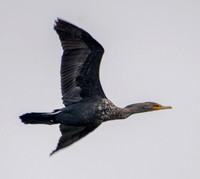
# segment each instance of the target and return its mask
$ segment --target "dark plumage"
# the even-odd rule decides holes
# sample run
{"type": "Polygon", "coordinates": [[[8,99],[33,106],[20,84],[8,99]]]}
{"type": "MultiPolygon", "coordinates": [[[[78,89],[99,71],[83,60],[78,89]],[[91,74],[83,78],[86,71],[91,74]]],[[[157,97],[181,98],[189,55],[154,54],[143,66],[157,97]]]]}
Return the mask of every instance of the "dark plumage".
{"type": "Polygon", "coordinates": [[[55,124],[60,124],[60,130],[62,135],[55,150],[51,154],[71,144],[80,139],[95,129],[103,122],[116,119],[124,119],[135,113],[164,109],[170,109],[171,106],[165,107],[153,102],[149,102],[134,104],[128,106],[124,108],[117,107],[109,100],[106,97],[101,86],[99,78],[99,71],[100,63],[104,50],[102,46],[85,31],[63,20],[58,19],[55,24],[54,28],[59,36],[63,50],[64,50],[62,58],[61,69],[61,77],[62,99],[65,106],[64,108],[55,110],[51,113],[28,113],[20,116],[21,120],[26,124],[46,124],[50,125],[55,124]]]}

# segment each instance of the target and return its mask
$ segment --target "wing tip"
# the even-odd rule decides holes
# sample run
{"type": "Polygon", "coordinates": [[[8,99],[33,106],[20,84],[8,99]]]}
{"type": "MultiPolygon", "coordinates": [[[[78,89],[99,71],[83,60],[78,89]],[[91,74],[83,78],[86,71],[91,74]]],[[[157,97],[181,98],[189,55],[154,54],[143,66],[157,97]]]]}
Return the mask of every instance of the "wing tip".
{"type": "Polygon", "coordinates": [[[63,23],[64,22],[66,21],[62,20],[64,19],[58,18],[54,21],[54,29],[57,30],[57,27],[63,23]]]}
{"type": "Polygon", "coordinates": [[[58,17],[54,22],[55,22],[54,25],[54,29],[57,30],[64,30],[64,29],[68,28],[72,29],[70,28],[75,28],[80,30],[80,28],[73,24],[63,19],[58,17]]]}
{"type": "Polygon", "coordinates": [[[53,150],[49,155],[49,157],[52,157],[55,153],[57,150],[53,150]]]}

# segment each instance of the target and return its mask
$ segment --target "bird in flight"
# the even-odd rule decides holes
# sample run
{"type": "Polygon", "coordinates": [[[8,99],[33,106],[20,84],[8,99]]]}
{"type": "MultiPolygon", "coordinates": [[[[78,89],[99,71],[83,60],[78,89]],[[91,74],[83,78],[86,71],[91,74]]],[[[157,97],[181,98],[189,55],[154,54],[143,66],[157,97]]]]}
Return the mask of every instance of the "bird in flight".
{"type": "Polygon", "coordinates": [[[103,47],[88,33],[84,30],[61,19],[57,19],[54,28],[58,35],[62,45],[63,51],[61,66],[61,87],[63,103],[65,107],[46,113],[35,113],[35,112],[23,114],[20,118],[24,124],[48,124],[46,125],[60,124],[61,137],[60,138],[56,148],[50,155],[54,154],[55,152],[68,146],[82,138],[94,130],[104,122],[117,119],[124,119],[133,114],[138,113],[173,108],[170,106],[163,106],[157,103],[151,102],[138,103],[129,105],[124,108],[116,107],[106,96],[102,88],[99,77],[99,72],[100,64],[104,51],[103,47]]]}

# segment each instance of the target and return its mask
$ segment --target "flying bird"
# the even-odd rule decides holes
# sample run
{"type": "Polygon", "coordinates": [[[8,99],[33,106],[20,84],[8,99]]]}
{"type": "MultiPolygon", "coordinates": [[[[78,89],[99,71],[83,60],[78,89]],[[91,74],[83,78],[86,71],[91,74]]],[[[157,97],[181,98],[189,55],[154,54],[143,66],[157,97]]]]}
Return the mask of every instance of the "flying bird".
{"type": "Polygon", "coordinates": [[[61,84],[62,98],[64,106],[63,108],[54,110],[53,112],[43,113],[35,113],[35,112],[23,114],[20,118],[24,124],[48,124],[46,125],[60,124],[61,137],[60,138],[56,148],[50,155],[54,154],[55,152],[68,146],[82,138],[94,130],[104,122],[117,119],[124,119],[133,114],[164,109],[171,109],[171,106],[163,106],[157,103],[151,102],[147,102],[128,105],[124,108],[117,107],[107,98],[102,88],[99,77],[100,62],[104,52],[104,48],[88,33],[84,30],[72,24],[61,19],[57,19],[54,28],[58,35],[63,49],[63,53],[61,63],[61,84]]]}

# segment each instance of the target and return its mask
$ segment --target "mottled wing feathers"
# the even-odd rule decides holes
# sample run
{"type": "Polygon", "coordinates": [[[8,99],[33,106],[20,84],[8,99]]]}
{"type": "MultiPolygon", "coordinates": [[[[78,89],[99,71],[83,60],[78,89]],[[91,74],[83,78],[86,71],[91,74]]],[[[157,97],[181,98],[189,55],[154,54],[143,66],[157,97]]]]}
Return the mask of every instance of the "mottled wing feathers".
{"type": "Polygon", "coordinates": [[[51,155],[58,151],[59,150],[64,148],[68,146],[82,138],[91,132],[99,126],[100,125],[83,126],[80,127],[68,126],[61,124],[60,126],[60,130],[62,134],[62,135],[59,140],[57,147],[50,155],[51,155]]]}
{"type": "Polygon", "coordinates": [[[54,28],[58,34],[61,42],[62,47],[64,51],[62,58],[61,69],[61,80],[62,96],[63,102],[65,106],[80,101],[85,98],[94,97],[98,96],[104,98],[105,96],[100,83],[99,76],[99,69],[100,63],[104,50],[102,46],[85,31],[71,24],[60,19],[57,19],[56,23],[54,28]]]}

